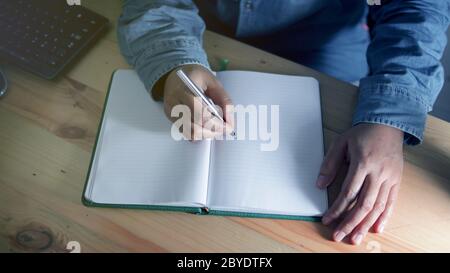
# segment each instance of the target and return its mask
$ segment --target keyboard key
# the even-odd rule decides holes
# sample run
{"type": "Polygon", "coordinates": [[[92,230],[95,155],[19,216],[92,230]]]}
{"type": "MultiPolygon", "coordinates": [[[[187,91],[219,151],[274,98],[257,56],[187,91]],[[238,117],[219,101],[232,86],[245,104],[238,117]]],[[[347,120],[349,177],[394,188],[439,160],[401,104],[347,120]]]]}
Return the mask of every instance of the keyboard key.
{"type": "Polygon", "coordinates": [[[7,57],[9,61],[14,62],[40,75],[51,78],[87,43],[107,23],[106,19],[79,6],[68,6],[64,0],[0,0],[0,36],[2,40],[0,44],[0,58],[7,57]]]}

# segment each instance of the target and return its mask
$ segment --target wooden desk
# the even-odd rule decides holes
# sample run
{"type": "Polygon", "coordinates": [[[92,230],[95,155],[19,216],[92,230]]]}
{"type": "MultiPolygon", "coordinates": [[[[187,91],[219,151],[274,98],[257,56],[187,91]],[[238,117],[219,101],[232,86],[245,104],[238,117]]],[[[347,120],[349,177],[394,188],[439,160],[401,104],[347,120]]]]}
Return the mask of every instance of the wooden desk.
{"type": "MultiPolygon", "coordinates": [[[[79,241],[82,252],[107,251],[136,251],[173,252],[185,251],[300,252],[323,251],[329,252],[352,251],[362,252],[379,251],[387,252],[398,251],[416,252],[431,251],[450,251],[450,124],[429,116],[425,143],[419,147],[405,149],[406,162],[402,187],[395,212],[383,235],[369,235],[359,247],[329,241],[330,230],[317,223],[263,219],[194,216],[188,214],[119,209],[84,208],[80,200],[93,144],[110,76],[114,69],[128,67],[118,49],[114,26],[108,34],[97,44],[64,76],[53,82],[46,81],[12,67],[6,68],[11,84],[10,93],[0,103],[0,252],[65,252],[68,241],[79,241]]],[[[205,46],[213,66],[217,68],[218,59],[224,57],[230,60],[230,68],[313,76],[320,80],[326,144],[335,136],[350,126],[351,116],[356,99],[357,88],[299,65],[207,31],[205,38],[205,46]]],[[[84,4],[109,17],[114,24],[120,12],[120,0],[84,0],[84,4]]]]}

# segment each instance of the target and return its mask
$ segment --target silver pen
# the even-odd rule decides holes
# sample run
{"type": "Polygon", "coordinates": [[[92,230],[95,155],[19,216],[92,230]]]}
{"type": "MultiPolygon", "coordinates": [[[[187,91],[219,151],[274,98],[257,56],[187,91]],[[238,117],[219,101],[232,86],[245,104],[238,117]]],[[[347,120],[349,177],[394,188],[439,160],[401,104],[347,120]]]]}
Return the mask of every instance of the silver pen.
{"type": "MultiPolygon", "coordinates": [[[[216,106],[212,100],[205,95],[203,90],[194,83],[185,73],[182,69],[178,69],[176,72],[177,75],[194,95],[195,96],[200,97],[202,101],[207,107],[211,114],[219,119],[224,123],[226,123],[216,106]]],[[[230,135],[235,136],[236,134],[233,130],[230,135]]]]}

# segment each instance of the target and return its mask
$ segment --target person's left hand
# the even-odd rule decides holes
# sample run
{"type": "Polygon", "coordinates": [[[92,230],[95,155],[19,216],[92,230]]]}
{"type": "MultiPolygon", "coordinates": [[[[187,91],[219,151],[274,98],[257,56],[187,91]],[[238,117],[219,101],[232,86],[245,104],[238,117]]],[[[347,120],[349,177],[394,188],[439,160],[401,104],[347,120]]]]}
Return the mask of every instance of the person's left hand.
{"type": "Polygon", "coordinates": [[[382,232],[387,220],[392,212],[400,186],[403,166],[403,132],[398,129],[384,125],[374,124],[358,124],[339,137],[330,148],[322,165],[317,183],[318,187],[325,189],[333,182],[339,169],[347,161],[349,165],[346,177],[342,185],[341,191],[332,205],[322,218],[322,222],[327,225],[333,222],[338,222],[333,234],[333,239],[338,242],[348,236],[353,244],[360,244],[371,227],[376,232],[382,232]]]}

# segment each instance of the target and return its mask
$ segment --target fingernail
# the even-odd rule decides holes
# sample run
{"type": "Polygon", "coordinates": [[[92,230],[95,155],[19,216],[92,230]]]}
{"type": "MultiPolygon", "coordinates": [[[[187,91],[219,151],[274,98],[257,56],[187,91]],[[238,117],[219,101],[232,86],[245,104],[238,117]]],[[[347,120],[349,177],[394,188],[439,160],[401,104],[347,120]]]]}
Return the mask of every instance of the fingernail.
{"type": "Polygon", "coordinates": [[[384,223],[381,223],[378,227],[378,233],[382,233],[384,230],[384,223]]]}
{"type": "Polygon", "coordinates": [[[316,183],[318,187],[322,189],[326,187],[327,185],[327,180],[326,176],[322,175],[319,175],[318,179],[317,177],[317,181],[316,183]]]}
{"type": "Polygon", "coordinates": [[[345,233],[341,231],[337,231],[339,232],[336,232],[334,237],[336,242],[338,242],[343,241],[341,240],[345,237],[345,233]]]}
{"type": "Polygon", "coordinates": [[[353,239],[354,243],[357,245],[358,245],[362,242],[363,236],[361,233],[357,233],[357,234],[353,239]]]}

